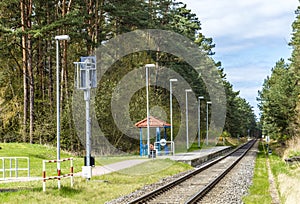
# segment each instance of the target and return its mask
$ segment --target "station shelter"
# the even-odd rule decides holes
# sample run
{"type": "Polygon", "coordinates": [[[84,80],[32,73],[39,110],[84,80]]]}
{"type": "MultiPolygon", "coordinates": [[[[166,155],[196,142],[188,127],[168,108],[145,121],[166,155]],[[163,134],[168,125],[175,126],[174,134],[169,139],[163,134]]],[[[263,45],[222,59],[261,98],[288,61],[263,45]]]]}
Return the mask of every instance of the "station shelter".
{"type": "MultiPolygon", "coordinates": [[[[154,145],[154,149],[156,149],[159,154],[163,149],[166,155],[167,154],[169,153],[169,149],[168,145],[162,146],[161,143],[161,138],[160,131],[162,127],[164,130],[164,140],[167,141],[167,137],[166,128],[170,128],[171,126],[172,125],[162,120],[156,118],[152,116],[149,116],[149,127],[152,128],[156,128],[156,135],[154,145]]],[[[147,118],[144,119],[140,121],[135,124],[136,127],[140,128],[140,156],[147,156],[148,152],[147,139],[143,140],[143,128],[147,128],[147,118]],[[142,142],[145,141],[146,141],[146,143],[142,142]]]]}

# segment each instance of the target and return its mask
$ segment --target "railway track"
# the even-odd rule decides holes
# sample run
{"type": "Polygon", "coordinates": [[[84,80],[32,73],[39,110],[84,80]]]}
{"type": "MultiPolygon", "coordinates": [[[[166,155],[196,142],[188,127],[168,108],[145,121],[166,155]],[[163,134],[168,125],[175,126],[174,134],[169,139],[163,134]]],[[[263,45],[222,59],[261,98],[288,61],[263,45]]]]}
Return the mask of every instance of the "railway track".
{"type": "Polygon", "coordinates": [[[251,148],[257,140],[253,140],[236,149],[224,156],[218,159],[204,165],[196,169],[190,173],[180,178],[157,189],[131,201],[130,204],[143,203],[155,204],[160,203],[196,203],[200,201],[229,171],[242,159],[251,148]]]}

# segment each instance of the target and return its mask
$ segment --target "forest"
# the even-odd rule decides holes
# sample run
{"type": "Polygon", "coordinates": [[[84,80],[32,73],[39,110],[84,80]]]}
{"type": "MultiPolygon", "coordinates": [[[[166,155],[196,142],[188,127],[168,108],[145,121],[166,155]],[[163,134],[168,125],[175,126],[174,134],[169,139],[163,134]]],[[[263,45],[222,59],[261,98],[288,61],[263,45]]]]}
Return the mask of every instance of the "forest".
{"type": "Polygon", "coordinates": [[[279,59],[273,68],[270,76],[265,79],[261,91],[259,91],[258,96],[259,108],[261,112],[261,122],[263,134],[271,136],[271,138],[278,140],[284,143],[287,139],[294,139],[300,137],[300,80],[300,37],[300,7],[295,11],[296,18],[292,25],[293,30],[291,40],[289,43],[292,49],[292,54],[288,62],[283,59],[279,59]]]}
{"type": "MultiPolygon", "coordinates": [[[[168,0],[129,0],[125,3],[121,0],[63,0],[59,1],[25,0],[1,0],[0,6],[0,142],[23,142],[56,145],[56,50],[54,36],[66,34],[70,36],[71,41],[60,41],[60,96],[59,100],[61,105],[61,148],[71,151],[79,151],[85,148],[74,125],[72,103],[74,89],[75,73],[73,62],[77,62],[81,56],[88,56],[95,55],[95,49],[119,35],[140,29],[159,29],[175,32],[193,41],[199,50],[211,59],[214,54],[213,50],[215,46],[212,38],[204,36],[201,31],[201,23],[197,16],[188,9],[186,5],[178,1],[168,0]]],[[[98,83],[95,100],[95,115],[104,135],[111,144],[125,151],[138,151],[139,141],[126,136],[116,125],[110,107],[112,94],[120,79],[128,73],[150,62],[155,64],[159,67],[170,67],[188,82],[196,96],[203,96],[208,99],[209,94],[200,76],[191,69],[190,65],[173,55],[157,51],[142,51],[125,56],[112,66],[105,74],[98,83]]],[[[290,66],[281,59],[274,68],[272,76],[265,81],[264,87],[259,96],[264,131],[278,135],[289,136],[297,134],[299,117],[295,111],[300,109],[299,98],[299,15],[293,26],[294,30],[293,38],[290,43],[294,50],[290,66]],[[278,80],[283,85],[277,84],[278,80]]],[[[255,115],[251,106],[247,101],[239,96],[239,91],[234,91],[232,84],[227,79],[221,62],[214,62],[223,84],[226,95],[226,117],[223,135],[235,137],[254,135],[258,127],[255,115]]],[[[155,86],[150,86],[150,104],[161,107],[167,115],[166,121],[169,121],[169,113],[170,94],[168,90],[155,86]]],[[[130,117],[136,122],[146,117],[145,88],[138,91],[131,100],[130,107],[130,117]]],[[[205,106],[201,108],[202,131],[201,136],[205,136],[205,106]]],[[[174,123],[174,132],[178,132],[180,120],[176,119],[174,123]]],[[[174,115],[178,114],[180,106],[174,101],[174,115]]],[[[159,70],[154,71],[158,78],[159,70]]]]}

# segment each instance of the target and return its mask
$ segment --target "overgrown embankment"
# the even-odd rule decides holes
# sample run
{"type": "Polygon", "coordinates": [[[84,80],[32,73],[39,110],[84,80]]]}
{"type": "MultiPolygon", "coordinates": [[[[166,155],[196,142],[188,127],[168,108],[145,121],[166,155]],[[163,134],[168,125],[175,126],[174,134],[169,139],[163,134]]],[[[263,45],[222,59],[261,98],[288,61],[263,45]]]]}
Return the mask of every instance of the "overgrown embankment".
{"type": "Polygon", "coordinates": [[[246,204],[261,203],[272,203],[274,202],[273,198],[276,193],[279,195],[280,203],[284,203],[288,204],[293,203],[297,203],[300,199],[300,189],[298,185],[300,181],[300,167],[299,163],[288,164],[283,160],[285,154],[285,157],[295,155],[296,152],[300,150],[298,144],[299,140],[292,142],[288,142],[286,147],[282,149],[282,145],[275,142],[272,142],[269,147],[272,149],[272,153],[269,152],[265,142],[261,140],[259,147],[259,151],[257,155],[255,170],[253,179],[253,183],[249,190],[249,195],[245,196],[243,200],[246,204]],[[270,172],[274,179],[274,189],[270,183],[270,172]],[[271,171],[268,172],[268,163],[269,162],[271,171]]]}

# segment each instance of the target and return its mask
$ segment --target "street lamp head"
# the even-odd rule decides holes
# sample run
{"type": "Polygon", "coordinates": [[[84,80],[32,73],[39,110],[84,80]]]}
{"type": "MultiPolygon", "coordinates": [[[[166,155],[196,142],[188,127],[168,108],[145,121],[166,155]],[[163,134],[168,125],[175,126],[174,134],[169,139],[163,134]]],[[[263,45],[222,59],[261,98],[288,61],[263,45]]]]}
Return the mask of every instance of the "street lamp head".
{"type": "Polygon", "coordinates": [[[70,39],[69,35],[57,35],[59,36],[55,36],[55,40],[70,40],[70,39]]]}
{"type": "Polygon", "coordinates": [[[185,89],[186,92],[192,92],[192,89],[185,89]]]}
{"type": "Polygon", "coordinates": [[[212,104],[212,102],[211,101],[207,101],[207,104],[212,104]]]}
{"type": "Polygon", "coordinates": [[[201,100],[199,99],[204,99],[204,96],[199,96],[198,99],[201,100]]]}
{"type": "Polygon", "coordinates": [[[170,82],[175,82],[179,81],[175,78],[171,79],[170,78],[170,82]]]}
{"type": "Polygon", "coordinates": [[[148,68],[154,68],[156,66],[153,64],[146,64],[145,67],[148,68]]]}

